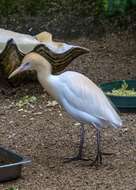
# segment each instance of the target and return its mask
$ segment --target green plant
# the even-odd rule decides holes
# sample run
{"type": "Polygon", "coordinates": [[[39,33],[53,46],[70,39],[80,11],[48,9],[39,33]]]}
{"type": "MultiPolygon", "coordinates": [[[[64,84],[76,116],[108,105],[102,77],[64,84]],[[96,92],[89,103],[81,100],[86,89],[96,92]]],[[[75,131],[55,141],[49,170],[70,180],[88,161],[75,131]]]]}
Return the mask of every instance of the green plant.
{"type": "Polygon", "coordinates": [[[34,96],[30,96],[26,95],[27,96],[23,96],[16,104],[16,106],[18,106],[20,108],[24,107],[24,106],[32,104],[36,102],[37,100],[38,99],[34,96]]]}
{"type": "Polygon", "coordinates": [[[9,188],[5,190],[20,190],[18,188],[14,187],[9,187],[9,188]]]}
{"type": "Polygon", "coordinates": [[[126,10],[129,4],[129,1],[127,0],[102,0],[102,6],[105,13],[109,15],[112,15],[116,13],[125,13],[126,10]]]}
{"type": "Polygon", "coordinates": [[[130,89],[129,90],[128,85],[125,80],[124,82],[123,80],[123,85],[122,83],[121,88],[117,89],[114,89],[110,92],[105,93],[108,95],[119,96],[136,96],[136,91],[134,89],[130,89]]]}

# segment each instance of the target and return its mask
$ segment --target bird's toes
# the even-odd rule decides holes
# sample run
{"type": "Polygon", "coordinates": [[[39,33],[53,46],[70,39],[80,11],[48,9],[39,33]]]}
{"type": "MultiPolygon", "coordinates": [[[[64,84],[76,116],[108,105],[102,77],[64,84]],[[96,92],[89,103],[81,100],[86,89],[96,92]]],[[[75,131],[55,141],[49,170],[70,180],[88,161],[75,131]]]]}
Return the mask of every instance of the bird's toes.
{"type": "Polygon", "coordinates": [[[64,158],[64,163],[69,163],[73,161],[77,161],[82,159],[78,156],[74,156],[76,157],[68,157],[64,158]]]}
{"type": "Polygon", "coordinates": [[[107,156],[113,155],[113,156],[117,154],[111,152],[107,153],[108,152],[103,152],[100,154],[107,156]]]}
{"type": "Polygon", "coordinates": [[[89,164],[90,168],[91,167],[95,166],[97,168],[102,165],[102,162],[98,161],[99,160],[95,160],[90,163],[89,164]]]}
{"type": "Polygon", "coordinates": [[[91,159],[83,158],[82,156],[78,155],[77,156],[71,157],[67,157],[64,159],[64,163],[68,163],[74,161],[89,161],[91,159]]]}

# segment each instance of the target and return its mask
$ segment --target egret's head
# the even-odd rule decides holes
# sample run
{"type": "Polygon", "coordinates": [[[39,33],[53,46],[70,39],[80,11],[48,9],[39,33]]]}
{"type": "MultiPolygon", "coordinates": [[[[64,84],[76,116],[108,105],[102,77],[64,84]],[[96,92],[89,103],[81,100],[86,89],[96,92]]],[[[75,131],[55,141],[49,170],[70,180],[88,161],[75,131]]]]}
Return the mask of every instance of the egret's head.
{"type": "Polygon", "coordinates": [[[42,66],[41,65],[45,62],[47,61],[40,55],[36,53],[30,53],[28,54],[24,57],[20,66],[10,74],[8,78],[10,79],[12,77],[18,74],[28,70],[32,70],[39,71],[37,70],[42,69],[42,66]]]}

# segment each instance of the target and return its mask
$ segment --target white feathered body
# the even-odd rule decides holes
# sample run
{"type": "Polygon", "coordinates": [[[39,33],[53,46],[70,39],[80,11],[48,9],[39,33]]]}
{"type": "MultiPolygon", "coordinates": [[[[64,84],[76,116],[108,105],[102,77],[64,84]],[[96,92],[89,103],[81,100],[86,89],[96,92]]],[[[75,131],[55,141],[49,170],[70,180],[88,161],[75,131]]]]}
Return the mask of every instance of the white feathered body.
{"type": "Polygon", "coordinates": [[[79,73],[70,71],[67,71],[62,74],[58,75],[51,75],[50,74],[48,78],[46,78],[41,74],[38,75],[38,79],[41,84],[48,92],[50,94],[57,100],[72,117],[79,121],[83,123],[89,123],[94,125],[94,126],[99,128],[104,126],[105,124],[109,124],[113,126],[114,127],[120,127],[122,126],[122,122],[119,116],[101,89],[85,76],[79,73]]]}

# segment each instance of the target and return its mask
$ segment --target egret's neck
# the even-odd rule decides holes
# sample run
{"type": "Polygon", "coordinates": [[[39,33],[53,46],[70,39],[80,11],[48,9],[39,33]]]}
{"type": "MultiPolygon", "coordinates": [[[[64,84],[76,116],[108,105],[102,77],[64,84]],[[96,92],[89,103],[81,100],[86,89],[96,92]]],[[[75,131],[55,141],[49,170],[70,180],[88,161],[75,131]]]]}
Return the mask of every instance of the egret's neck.
{"type": "Polygon", "coordinates": [[[50,94],[52,95],[52,90],[53,92],[51,80],[50,79],[52,75],[52,69],[51,64],[46,61],[47,62],[43,62],[39,63],[39,68],[38,66],[37,73],[38,79],[43,88],[50,94]]]}
{"type": "Polygon", "coordinates": [[[44,81],[46,78],[46,81],[51,74],[52,70],[51,64],[47,61],[46,60],[42,60],[38,65],[36,71],[37,69],[38,79],[39,77],[43,79],[44,77],[44,81]]]}

